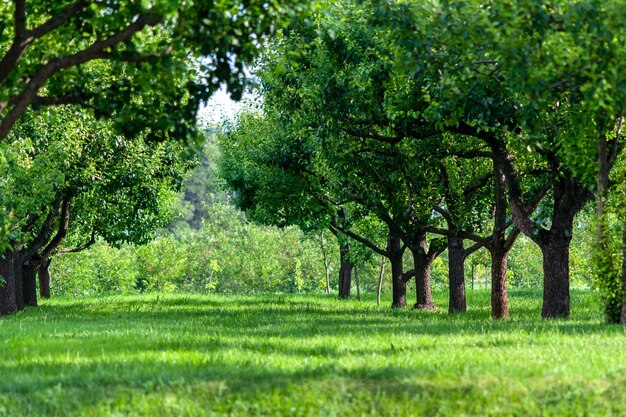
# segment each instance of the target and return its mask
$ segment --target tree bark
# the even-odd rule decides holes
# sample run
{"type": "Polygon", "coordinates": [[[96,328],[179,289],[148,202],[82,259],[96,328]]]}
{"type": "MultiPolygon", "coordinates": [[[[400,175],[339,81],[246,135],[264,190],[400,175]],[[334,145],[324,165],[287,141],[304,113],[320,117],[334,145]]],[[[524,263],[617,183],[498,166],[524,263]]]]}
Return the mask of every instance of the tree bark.
{"type": "Polygon", "coordinates": [[[428,253],[427,242],[425,233],[420,233],[414,244],[409,245],[414,261],[416,292],[416,303],[413,309],[419,309],[432,310],[437,308],[432,299],[431,278],[431,267],[434,257],[428,253]]]}
{"type": "Polygon", "coordinates": [[[25,263],[21,264],[22,286],[23,290],[24,304],[27,306],[37,306],[37,291],[36,286],[37,276],[37,272],[39,265],[36,260],[32,259],[25,263]]]}
{"type": "Polygon", "coordinates": [[[569,318],[570,314],[569,271],[569,250],[571,238],[571,221],[570,228],[553,228],[549,233],[549,241],[540,245],[543,257],[544,285],[542,315],[543,318],[569,318]]]}
{"type": "Polygon", "coordinates": [[[384,256],[382,257],[381,258],[381,265],[379,274],[379,278],[377,292],[377,306],[380,306],[381,302],[382,287],[383,283],[384,274],[385,266],[385,262],[386,258],[384,256]]]}
{"type": "Polygon", "coordinates": [[[494,225],[491,242],[488,246],[491,258],[491,282],[492,280],[491,293],[492,317],[498,319],[505,319],[509,317],[509,308],[506,276],[508,259],[508,253],[519,231],[513,231],[511,235],[511,241],[507,243],[506,232],[507,227],[506,220],[507,203],[506,194],[506,180],[503,173],[496,163],[494,166],[494,196],[495,198],[494,225]]]}
{"type": "Polygon", "coordinates": [[[391,266],[392,282],[392,308],[402,308],[406,307],[406,281],[404,280],[403,265],[403,251],[401,239],[399,234],[391,232],[389,239],[389,258],[391,266]]]}
{"type": "Polygon", "coordinates": [[[24,259],[21,254],[19,250],[15,247],[13,257],[13,266],[14,270],[13,272],[14,276],[16,299],[16,305],[18,310],[23,310],[26,306],[25,302],[23,289],[22,268],[22,259],[24,259]]]}
{"type": "Polygon", "coordinates": [[[624,224],[622,231],[622,266],[621,275],[622,301],[621,310],[619,318],[619,324],[626,324],[626,224],[624,224]]]}
{"type": "Polygon", "coordinates": [[[509,317],[509,308],[507,286],[506,278],[508,258],[508,252],[495,249],[490,251],[491,259],[491,281],[492,279],[491,296],[492,318],[505,319],[509,317]]]}
{"type": "Polygon", "coordinates": [[[449,270],[449,313],[460,312],[464,312],[467,310],[466,303],[465,280],[464,271],[464,263],[466,255],[463,245],[463,238],[448,237],[448,244],[449,270]]]}
{"type": "Polygon", "coordinates": [[[359,282],[358,267],[356,266],[355,265],[354,270],[355,281],[357,293],[357,300],[360,301],[361,301],[360,285],[359,282]]]}
{"type": "Polygon", "coordinates": [[[40,297],[45,299],[49,299],[51,295],[50,284],[50,278],[49,267],[51,260],[49,259],[44,261],[38,270],[39,289],[39,293],[40,297]]]}
{"type": "Polygon", "coordinates": [[[349,246],[346,244],[340,244],[340,264],[338,290],[340,299],[346,299],[350,298],[351,284],[351,280],[353,265],[349,258],[349,246]]]}
{"type": "Polygon", "coordinates": [[[0,261],[0,274],[4,281],[4,285],[0,289],[0,317],[14,313],[18,310],[16,299],[15,279],[14,270],[14,254],[12,250],[8,250],[4,252],[4,257],[0,261]]]}

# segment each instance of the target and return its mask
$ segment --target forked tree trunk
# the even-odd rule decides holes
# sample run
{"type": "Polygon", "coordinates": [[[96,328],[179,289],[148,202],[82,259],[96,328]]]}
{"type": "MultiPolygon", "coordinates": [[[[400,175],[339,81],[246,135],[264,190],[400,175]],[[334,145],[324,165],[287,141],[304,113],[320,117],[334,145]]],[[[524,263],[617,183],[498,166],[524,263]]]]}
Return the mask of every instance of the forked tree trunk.
{"type": "Polygon", "coordinates": [[[49,266],[51,261],[49,259],[44,261],[38,270],[39,289],[39,293],[40,297],[45,299],[49,299],[51,295],[50,278],[49,266]]]}
{"type": "Polygon", "coordinates": [[[437,308],[432,299],[431,272],[431,268],[434,257],[429,255],[427,246],[426,233],[419,235],[416,243],[409,245],[414,261],[415,274],[416,294],[416,303],[413,309],[421,309],[432,310],[437,308]]]}
{"type": "Polygon", "coordinates": [[[338,290],[340,299],[346,299],[350,298],[351,285],[351,281],[353,265],[349,258],[349,249],[348,245],[340,244],[340,264],[338,290]]]}
{"type": "Polygon", "coordinates": [[[462,312],[466,312],[466,296],[465,287],[464,264],[466,256],[463,244],[463,240],[459,238],[449,237],[448,242],[449,272],[449,313],[462,312]]]}
{"type": "Polygon", "coordinates": [[[0,316],[8,315],[14,313],[18,310],[17,306],[16,297],[14,266],[14,255],[12,250],[8,250],[4,252],[4,257],[0,261],[0,276],[2,276],[4,283],[0,288],[0,316]]]}
{"type": "Polygon", "coordinates": [[[406,281],[404,280],[403,265],[402,259],[403,255],[402,243],[399,234],[391,233],[389,239],[388,252],[389,250],[392,279],[392,308],[402,308],[406,307],[406,281]]]}

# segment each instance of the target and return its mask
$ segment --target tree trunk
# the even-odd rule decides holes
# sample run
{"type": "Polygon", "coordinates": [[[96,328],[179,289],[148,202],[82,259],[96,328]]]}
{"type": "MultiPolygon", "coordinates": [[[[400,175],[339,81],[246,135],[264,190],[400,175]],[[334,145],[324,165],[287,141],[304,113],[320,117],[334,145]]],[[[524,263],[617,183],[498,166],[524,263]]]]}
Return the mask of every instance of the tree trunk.
{"type": "Polygon", "coordinates": [[[324,239],[324,233],[320,231],[320,246],[322,251],[324,267],[325,277],[325,292],[326,294],[330,294],[330,280],[329,267],[328,256],[324,239]]]}
{"type": "Polygon", "coordinates": [[[15,284],[16,300],[17,310],[22,310],[26,307],[23,290],[22,267],[22,260],[23,258],[19,250],[15,249],[13,257],[14,278],[15,284]]]}
{"type": "Polygon", "coordinates": [[[432,310],[437,308],[432,299],[431,280],[431,266],[434,258],[428,254],[427,242],[425,233],[419,235],[417,241],[409,246],[414,259],[416,294],[416,303],[413,309],[421,309],[432,310]]]}
{"type": "Polygon", "coordinates": [[[509,309],[507,287],[506,277],[508,257],[508,252],[500,250],[491,250],[491,281],[492,279],[491,296],[492,318],[504,319],[509,317],[509,309]]]}
{"type": "Polygon", "coordinates": [[[622,271],[621,275],[622,281],[622,307],[619,320],[620,324],[626,324],[626,225],[622,232],[622,246],[623,250],[622,271]]]}
{"type": "Polygon", "coordinates": [[[381,302],[381,297],[383,281],[385,266],[385,258],[386,260],[385,256],[381,257],[381,266],[379,276],[378,286],[377,293],[377,306],[380,306],[381,302]]]}
{"type": "Polygon", "coordinates": [[[37,306],[37,290],[36,288],[37,272],[39,265],[36,261],[31,259],[31,260],[22,265],[21,269],[24,304],[27,306],[37,306]]]}
{"type": "Polygon", "coordinates": [[[338,286],[339,296],[340,299],[346,299],[350,298],[351,284],[351,280],[353,265],[349,258],[349,249],[348,245],[344,244],[340,244],[340,260],[341,264],[339,272],[339,282],[338,286]]]}
{"type": "Polygon", "coordinates": [[[357,296],[357,300],[360,301],[361,301],[361,297],[359,281],[358,268],[356,265],[354,268],[355,284],[356,284],[357,296]]]}
{"type": "Polygon", "coordinates": [[[509,317],[509,309],[506,277],[509,248],[506,247],[506,213],[507,209],[506,188],[506,181],[503,173],[498,169],[495,163],[494,177],[495,188],[494,193],[495,199],[494,226],[491,244],[488,248],[491,256],[491,294],[492,318],[505,319],[509,317]]]}
{"type": "Polygon", "coordinates": [[[460,312],[465,312],[467,308],[466,305],[465,280],[464,271],[465,251],[463,245],[463,239],[450,237],[448,241],[449,273],[449,313],[460,312]]]}
{"type": "Polygon", "coordinates": [[[39,287],[39,291],[40,297],[45,299],[49,299],[51,295],[50,284],[50,278],[49,267],[51,260],[49,259],[44,261],[38,270],[39,287]]]}
{"type": "Polygon", "coordinates": [[[406,307],[406,283],[404,279],[403,268],[403,252],[401,239],[399,234],[391,233],[389,239],[389,249],[391,269],[392,279],[392,295],[393,299],[392,304],[392,308],[402,308],[406,307]]]}
{"type": "Polygon", "coordinates": [[[0,275],[4,281],[4,285],[0,289],[0,316],[8,315],[14,313],[18,310],[17,306],[16,297],[14,266],[14,254],[12,250],[8,250],[4,252],[4,257],[0,261],[0,275]]]}
{"type": "Polygon", "coordinates": [[[568,318],[570,314],[569,271],[569,249],[571,238],[571,222],[569,229],[553,227],[549,234],[548,242],[540,244],[543,257],[544,285],[542,315],[543,318],[557,318],[561,317],[568,318]]]}
{"type": "Polygon", "coordinates": [[[544,285],[544,294],[542,312],[542,318],[570,317],[569,266],[569,252],[572,236],[574,215],[582,208],[584,201],[582,197],[587,190],[573,181],[562,180],[553,184],[554,204],[552,218],[552,225],[550,231],[542,230],[539,235],[539,245],[543,255],[544,285]]]}

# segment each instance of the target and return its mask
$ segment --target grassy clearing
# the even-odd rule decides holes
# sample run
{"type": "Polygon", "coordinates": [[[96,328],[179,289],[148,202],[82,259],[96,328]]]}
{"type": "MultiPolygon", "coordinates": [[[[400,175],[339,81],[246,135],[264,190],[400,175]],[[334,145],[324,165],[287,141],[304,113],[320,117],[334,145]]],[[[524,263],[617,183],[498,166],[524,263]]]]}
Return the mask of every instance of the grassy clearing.
{"type": "Polygon", "coordinates": [[[519,415],[626,415],[626,328],[602,325],[600,306],[592,293],[574,292],[572,321],[540,321],[540,293],[515,291],[512,295],[512,319],[502,323],[489,318],[489,293],[480,290],[468,293],[470,312],[464,315],[447,316],[444,293],[436,294],[441,310],[436,312],[394,311],[386,307],[377,309],[373,300],[340,302],[329,296],[242,296],[142,295],[50,300],[41,307],[0,320],[0,416],[123,416],[298,416],[519,415]]]}

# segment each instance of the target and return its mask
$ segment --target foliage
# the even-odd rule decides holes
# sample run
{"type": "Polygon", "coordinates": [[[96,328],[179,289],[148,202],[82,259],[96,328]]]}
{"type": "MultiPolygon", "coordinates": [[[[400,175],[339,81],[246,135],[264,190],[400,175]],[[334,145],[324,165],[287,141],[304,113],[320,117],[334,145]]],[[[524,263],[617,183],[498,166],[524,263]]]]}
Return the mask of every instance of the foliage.
{"type": "Polygon", "coordinates": [[[622,415],[624,400],[622,359],[626,353],[626,336],[621,328],[604,326],[596,319],[600,313],[598,300],[590,292],[573,291],[572,321],[539,320],[540,291],[511,291],[511,321],[493,321],[490,316],[489,295],[486,291],[469,292],[470,311],[465,315],[447,316],[445,292],[434,292],[436,303],[442,307],[437,312],[403,311],[376,308],[374,297],[339,303],[331,297],[303,295],[277,296],[174,295],[160,294],[53,299],[1,322],[0,350],[8,353],[0,364],[0,413],[8,417],[21,416],[26,408],[39,416],[97,416],[124,415],[148,416],[265,415],[279,416],[362,415],[391,416],[430,415],[504,415],[587,416],[622,415]]]}
{"type": "Polygon", "coordinates": [[[14,125],[29,107],[73,104],[92,109],[96,116],[110,118],[122,131],[133,134],[148,128],[155,137],[167,134],[181,138],[193,137],[197,109],[200,103],[207,100],[223,81],[237,99],[241,94],[245,62],[250,62],[257,53],[263,36],[274,31],[297,9],[292,2],[179,2],[167,0],[98,2],[65,0],[56,2],[17,0],[0,5],[0,140],[4,140],[14,125]],[[197,67],[188,65],[190,59],[198,62],[197,67]]]}
{"type": "Polygon", "coordinates": [[[325,284],[322,256],[314,242],[307,238],[295,227],[281,229],[256,225],[246,220],[243,214],[229,205],[215,204],[207,208],[207,217],[199,230],[183,229],[174,234],[164,232],[153,241],[142,246],[124,245],[117,249],[100,242],[94,248],[83,253],[59,256],[51,265],[53,291],[59,295],[63,294],[116,292],[132,290],[169,292],[176,291],[245,293],[266,292],[308,292],[321,290],[325,284]],[[108,268],[116,272],[108,281],[101,278],[108,268]]]}

